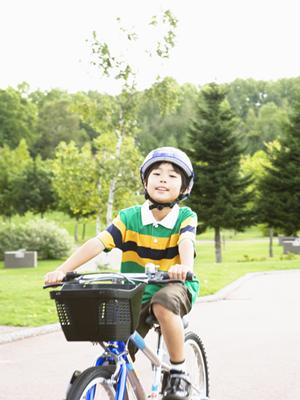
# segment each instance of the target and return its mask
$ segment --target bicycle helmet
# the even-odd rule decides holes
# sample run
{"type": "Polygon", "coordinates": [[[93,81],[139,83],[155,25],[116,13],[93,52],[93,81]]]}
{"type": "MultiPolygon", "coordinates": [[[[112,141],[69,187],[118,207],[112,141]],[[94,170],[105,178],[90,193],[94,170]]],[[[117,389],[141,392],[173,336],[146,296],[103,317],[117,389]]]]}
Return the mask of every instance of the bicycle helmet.
{"type": "Polygon", "coordinates": [[[152,199],[150,197],[145,188],[145,197],[152,202],[150,209],[156,208],[161,209],[165,207],[172,207],[181,200],[182,200],[188,197],[192,189],[194,181],[194,176],[193,167],[191,162],[188,156],[182,150],[172,147],[162,147],[153,150],[147,155],[143,163],[140,168],[140,174],[143,185],[145,181],[146,172],[152,165],[158,162],[169,162],[179,167],[184,173],[187,177],[189,182],[185,193],[180,195],[174,202],[170,203],[159,203],[152,199]]]}

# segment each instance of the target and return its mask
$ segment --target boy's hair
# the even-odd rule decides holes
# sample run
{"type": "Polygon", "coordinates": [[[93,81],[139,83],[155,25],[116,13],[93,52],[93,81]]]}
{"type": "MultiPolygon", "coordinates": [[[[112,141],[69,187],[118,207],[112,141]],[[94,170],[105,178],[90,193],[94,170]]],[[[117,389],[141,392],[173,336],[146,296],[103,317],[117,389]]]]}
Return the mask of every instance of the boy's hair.
{"type": "Polygon", "coordinates": [[[144,182],[147,186],[149,176],[151,172],[155,169],[159,168],[160,165],[164,163],[168,163],[172,164],[172,166],[175,172],[179,174],[180,174],[182,182],[181,188],[180,191],[182,194],[188,188],[189,184],[189,180],[183,169],[174,164],[167,161],[159,161],[153,164],[146,170],[144,178],[144,182]]]}

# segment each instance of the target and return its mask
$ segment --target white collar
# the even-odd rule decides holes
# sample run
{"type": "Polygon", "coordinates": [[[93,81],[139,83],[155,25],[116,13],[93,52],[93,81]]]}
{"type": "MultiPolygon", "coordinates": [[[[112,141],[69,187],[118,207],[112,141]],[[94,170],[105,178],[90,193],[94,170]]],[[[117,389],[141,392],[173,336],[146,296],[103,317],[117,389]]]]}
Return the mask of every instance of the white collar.
{"type": "Polygon", "coordinates": [[[179,208],[178,204],[175,204],[173,208],[171,210],[162,220],[158,221],[154,218],[153,214],[149,208],[150,204],[148,200],[142,205],[141,209],[142,223],[144,225],[152,224],[155,226],[161,225],[162,226],[169,229],[173,229],[177,220],[179,213],[179,208]]]}

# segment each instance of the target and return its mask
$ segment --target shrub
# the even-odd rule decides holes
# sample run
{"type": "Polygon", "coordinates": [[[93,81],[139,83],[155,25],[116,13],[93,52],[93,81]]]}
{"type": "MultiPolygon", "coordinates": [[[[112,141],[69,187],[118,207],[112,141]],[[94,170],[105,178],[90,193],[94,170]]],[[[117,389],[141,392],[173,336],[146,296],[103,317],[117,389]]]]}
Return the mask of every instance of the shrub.
{"type": "Polygon", "coordinates": [[[280,256],[280,260],[292,260],[296,259],[296,254],[288,252],[288,254],[284,254],[280,256]]]}
{"type": "Polygon", "coordinates": [[[244,254],[242,259],[239,259],[236,261],[241,262],[259,262],[268,260],[265,258],[267,257],[251,257],[247,254],[244,254]]]}
{"type": "Polygon", "coordinates": [[[53,222],[41,219],[39,220],[32,220],[23,225],[10,224],[0,223],[0,258],[3,259],[5,251],[14,251],[22,248],[28,251],[38,251],[38,259],[58,259],[67,257],[73,248],[73,240],[66,230],[58,226],[53,222]]]}

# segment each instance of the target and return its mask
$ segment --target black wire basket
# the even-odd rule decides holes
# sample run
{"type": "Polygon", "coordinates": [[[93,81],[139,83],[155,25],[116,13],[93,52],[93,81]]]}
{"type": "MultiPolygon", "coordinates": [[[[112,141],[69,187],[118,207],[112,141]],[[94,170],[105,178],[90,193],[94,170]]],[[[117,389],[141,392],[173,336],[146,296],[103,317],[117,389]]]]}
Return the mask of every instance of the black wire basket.
{"type": "Polygon", "coordinates": [[[138,320],[145,283],[140,283],[136,285],[131,283],[123,284],[95,284],[89,285],[67,284],[60,290],[51,292],[50,297],[55,300],[57,312],[61,326],[67,341],[90,341],[94,342],[114,340],[122,341],[126,341],[136,328],[138,320]]]}

